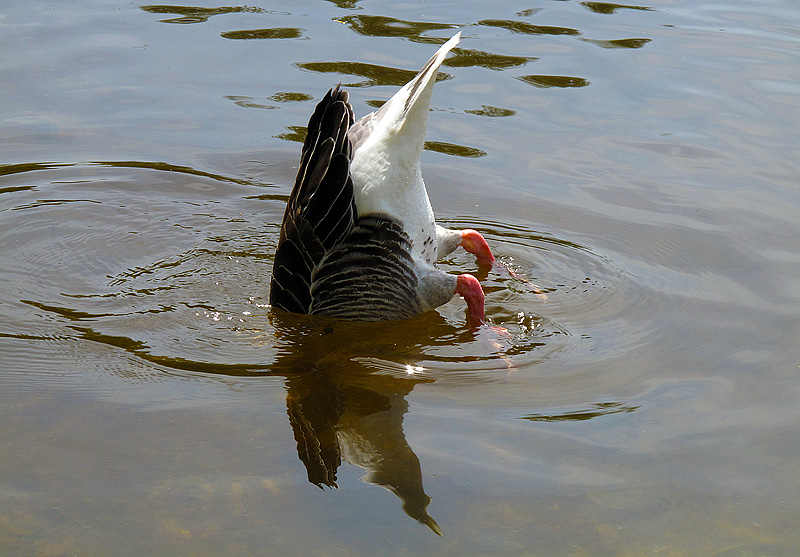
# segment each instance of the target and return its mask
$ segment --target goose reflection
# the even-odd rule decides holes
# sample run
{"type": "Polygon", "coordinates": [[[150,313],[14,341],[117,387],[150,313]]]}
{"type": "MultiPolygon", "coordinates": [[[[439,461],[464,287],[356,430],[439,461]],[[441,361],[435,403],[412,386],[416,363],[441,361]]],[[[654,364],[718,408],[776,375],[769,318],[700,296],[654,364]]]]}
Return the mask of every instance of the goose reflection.
{"type": "MultiPolygon", "coordinates": [[[[431,499],[424,491],[420,461],[408,443],[403,430],[403,419],[408,410],[407,396],[418,383],[430,381],[409,365],[390,363],[398,361],[414,361],[416,343],[409,339],[407,322],[361,324],[286,314],[273,317],[281,350],[274,367],[277,372],[286,377],[288,416],[297,445],[298,456],[306,469],[309,482],[321,488],[337,488],[337,471],[342,462],[357,466],[367,471],[362,479],[369,483],[389,490],[401,499],[404,512],[441,536],[441,529],[427,511],[431,499]]],[[[436,314],[416,317],[414,330],[424,330],[442,318],[436,314]]]]}

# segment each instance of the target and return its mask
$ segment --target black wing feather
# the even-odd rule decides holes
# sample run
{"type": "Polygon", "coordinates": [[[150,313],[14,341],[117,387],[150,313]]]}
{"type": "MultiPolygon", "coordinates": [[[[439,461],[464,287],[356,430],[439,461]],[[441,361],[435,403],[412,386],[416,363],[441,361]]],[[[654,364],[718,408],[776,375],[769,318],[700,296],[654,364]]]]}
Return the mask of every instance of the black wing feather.
{"type": "Polygon", "coordinates": [[[274,261],[269,303],[274,307],[297,313],[309,313],[311,305],[311,273],[327,252],[344,239],[352,228],[357,215],[349,166],[352,148],[346,134],[354,119],[348,93],[337,86],[329,91],[317,106],[309,121],[308,133],[304,142],[298,174],[285,211],[274,261]]]}

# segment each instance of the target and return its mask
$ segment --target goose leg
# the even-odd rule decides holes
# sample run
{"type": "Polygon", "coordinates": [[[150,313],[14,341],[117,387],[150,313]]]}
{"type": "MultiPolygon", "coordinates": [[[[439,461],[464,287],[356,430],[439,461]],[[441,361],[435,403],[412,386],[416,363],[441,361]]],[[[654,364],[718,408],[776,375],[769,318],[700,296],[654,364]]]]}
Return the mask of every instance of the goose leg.
{"type": "Polygon", "coordinates": [[[496,261],[484,237],[478,231],[471,229],[465,229],[460,231],[461,241],[460,245],[468,252],[474,255],[480,264],[485,265],[491,265],[496,261]]]}

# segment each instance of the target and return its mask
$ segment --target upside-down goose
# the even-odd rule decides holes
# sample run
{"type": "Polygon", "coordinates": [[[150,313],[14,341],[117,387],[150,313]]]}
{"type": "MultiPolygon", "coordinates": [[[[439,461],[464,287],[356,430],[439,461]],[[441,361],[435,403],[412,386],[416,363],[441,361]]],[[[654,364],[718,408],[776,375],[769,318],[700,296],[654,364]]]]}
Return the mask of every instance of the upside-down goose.
{"type": "Polygon", "coordinates": [[[449,230],[436,224],[419,165],[433,89],[439,67],[449,51],[460,41],[460,32],[443,45],[416,76],[379,109],[356,122],[348,93],[335,86],[322,98],[310,119],[297,177],[286,208],[274,261],[270,295],[270,306],[290,312],[327,315],[348,320],[373,321],[405,319],[440,306],[458,294],[466,301],[472,327],[484,322],[484,293],[478,280],[470,274],[451,275],[436,267],[436,261],[461,246],[486,265],[495,260],[484,238],[475,230],[449,230]]]}

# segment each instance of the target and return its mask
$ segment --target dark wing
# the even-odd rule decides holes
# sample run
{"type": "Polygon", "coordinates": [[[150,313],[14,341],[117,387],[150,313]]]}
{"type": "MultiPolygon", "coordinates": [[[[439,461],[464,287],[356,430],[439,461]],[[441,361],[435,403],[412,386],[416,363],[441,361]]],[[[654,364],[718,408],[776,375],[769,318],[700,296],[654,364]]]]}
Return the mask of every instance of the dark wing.
{"type": "Polygon", "coordinates": [[[321,488],[328,487],[337,488],[336,479],[337,470],[341,463],[341,449],[336,429],[338,422],[346,407],[346,394],[330,380],[328,373],[314,371],[310,373],[288,374],[287,379],[287,411],[297,445],[298,456],[305,466],[309,481],[321,488]]]}
{"type": "Polygon", "coordinates": [[[298,174],[284,216],[274,261],[269,303],[274,307],[296,313],[309,313],[312,301],[311,290],[312,272],[326,254],[343,240],[351,231],[357,215],[349,167],[353,149],[346,133],[355,120],[348,93],[337,86],[329,91],[317,106],[309,121],[308,132],[303,147],[298,174]]]}
{"type": "Polygon", "coordinates": [[[410,238],[399,223],[387,216],[374,214],[359,217],[346,239],[326,255],[312,274],[312,303],[310,313],[327,315],[344,319],[366,321],[377,321],[409,318],[426,309],[422,306],[417,294],[419,280],[410,254],[411,248],[410,238]]]}

